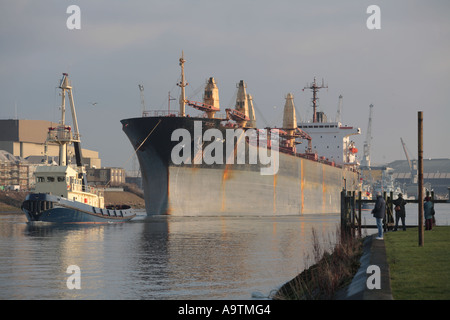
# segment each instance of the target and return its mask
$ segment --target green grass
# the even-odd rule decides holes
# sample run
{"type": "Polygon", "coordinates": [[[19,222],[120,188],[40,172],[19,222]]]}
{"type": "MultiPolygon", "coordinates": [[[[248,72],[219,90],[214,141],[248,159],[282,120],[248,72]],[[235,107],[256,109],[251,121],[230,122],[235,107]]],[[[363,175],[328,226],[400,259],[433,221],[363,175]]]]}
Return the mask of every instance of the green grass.
{"type": "Polygon", "coordinates": [[[433,300],[450,299],[450,227],[444,226],[439,226],[430,231],[424,231],[424,246],[419,248],[418,241],[418,228],[412,228],[405,231],[389,232],[384,235],[387,257],[390,270],[391,284],[393,298],[397,300],[433,300]]]}

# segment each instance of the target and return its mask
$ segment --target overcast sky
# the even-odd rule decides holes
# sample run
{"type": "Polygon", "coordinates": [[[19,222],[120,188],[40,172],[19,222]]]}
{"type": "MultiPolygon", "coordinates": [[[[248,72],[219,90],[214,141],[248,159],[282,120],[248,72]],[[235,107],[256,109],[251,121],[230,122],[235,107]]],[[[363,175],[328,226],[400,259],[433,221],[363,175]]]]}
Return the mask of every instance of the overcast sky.
{"type": "MultiPolygon", "coordinates": [[[[210,0],[158,1],[78,0],[64,1],[0,0],[0,119],[12,119],[17,115],[19,119],[59,120],[59,92],[56,88],[63,72],[67,72],[72,82],[83,147],[99,151],[103,166],[132,167],[131,155],[133,150],[121,127],[120,119],[140,116],[141,110],[139,83],[144,86],[146,110],[167,110],[167,95],[180,96],[176,83],[180,77],[179,58],[183,49],[187,61],[185,65],[188,99],[201,100],[205,80],[213,75],[218,83],[221,108],[233,107],[237,83],[243,79],[247,84],[247,91],[254,97],[258,126],[281,125],[286,93],[293,92],[295,105],[303,121],[312,119],[311,92],[302,88],[316,77],[330,87],[320,92],[320,108],[331,120],[336,117],[339,94],[343,95],[343,123],[362,128],[362,135],[355,138],[361,156],[367,129],[370,104],[374,104],[371,153],[372,163],[382,163],[405,158],[400,139],[405,141],[412,158],[417,158],[417,112],[424,111],[424,158],[450,158],[450,0],[371,0],[321,0],[315,1],[289,0],[210,0]],[[366,22],[371,15],[366,12],[369,5],[378,5],[381,10],[381,30],[368,30],[366,22]],[[80,7],[81,29],[69,30],[66,23],[70,15],[65,10],[74,3],[80,7]]],[[[172,108],[177,108],[177,101],[172,101],[172,108]]]]}

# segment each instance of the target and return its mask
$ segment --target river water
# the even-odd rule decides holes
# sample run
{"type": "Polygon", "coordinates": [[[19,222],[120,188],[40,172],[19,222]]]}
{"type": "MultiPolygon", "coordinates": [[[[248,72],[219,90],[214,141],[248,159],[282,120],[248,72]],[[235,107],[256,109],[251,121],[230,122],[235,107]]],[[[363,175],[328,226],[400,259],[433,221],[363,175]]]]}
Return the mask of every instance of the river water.
{"type": "MultiPolygon", "coordinates": [[[[340,216],[335,214],[324,214],[282,217],[182,217],[160,216],[148,218],[142,215],[128,223],[101,225],[29,225],[24,215],[15,213],[1,213],[0,218],[0,299],[159,299],[240,300],[265,299],[276,289],[313,263],[312,252],[312,230],[316,230],[321,246],[328,249],[333,245],[340,216]],[[66,271],[69,266],[79,266],[80,289],[68,289],[67,281],[73,274],[66,271]]],[[[436,204],[438,225],[450,224],[449,204],[436,204]]],[[[417,204],[407,210],[407,224],[417,224],[417,204]]],[[[375,224],[369,212],[362,212],[367,224],[375,224]]],[[[369,229],[368,233],[376,232],[369,229]]]]}

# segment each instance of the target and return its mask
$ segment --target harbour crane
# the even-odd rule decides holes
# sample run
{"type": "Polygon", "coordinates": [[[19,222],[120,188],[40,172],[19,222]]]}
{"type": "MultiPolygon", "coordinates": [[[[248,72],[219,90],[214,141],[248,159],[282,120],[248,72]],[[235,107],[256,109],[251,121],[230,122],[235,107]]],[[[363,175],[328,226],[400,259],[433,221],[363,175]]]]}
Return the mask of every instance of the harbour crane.
{"type": "Polygon", "coordinates": [[[405,155],[406,156],[410,171],[411,175],[411,182],[413,183],[417,183],[417,176],[415,170],[411,161],[409,155],[407,151],[406,145],[402,138],[400,138],[405,155]]]}
{"type": "Polygon", "coordinates": [[[406,148],[406,146],[402,138],[400,138],[403,148],[404,151],[407,159],[410,170],[411,172],[412,170],[412,165],[408,154],[406,148]]]}
{"type": "Polygon", "coordinates": [[[373,104],[372,103],[369,107],[369,115],[368,126],[367,130],[366,137],[363,148],[363,157],[361,162],[361,166],[370,167],[370,150],[372,137],[371,133],[372,121],[373,108],[373,104]]]}

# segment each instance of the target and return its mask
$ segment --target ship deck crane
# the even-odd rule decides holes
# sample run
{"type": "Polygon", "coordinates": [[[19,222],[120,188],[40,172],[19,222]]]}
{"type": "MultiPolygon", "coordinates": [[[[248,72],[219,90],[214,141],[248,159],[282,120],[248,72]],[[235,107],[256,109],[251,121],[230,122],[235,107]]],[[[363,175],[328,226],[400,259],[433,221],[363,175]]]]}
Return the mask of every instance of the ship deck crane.
{"type": "Polygon", "coordinates": [[[200,102],[190,100],[186,100],[186,104],[196,109],[204,112],[211,111],[220,111],[220,109],[210,105],[200,102]]]}
{"type": "Polygon", "coordinates": [[[308,142],[308,146],[306,150],[308,154],[312,152],[312,139],[310,135],[301,129],[297,127],[295,133],[296,137],[298,137],[304,140],[307,140],[308,142]]]}
{"type": "Polygon", "coordinates": [[[226,113],[228,118],[237,121],[248,121],[251,119],[243,113],[237,110],[233,109],[226,109],[226,113]]]}

